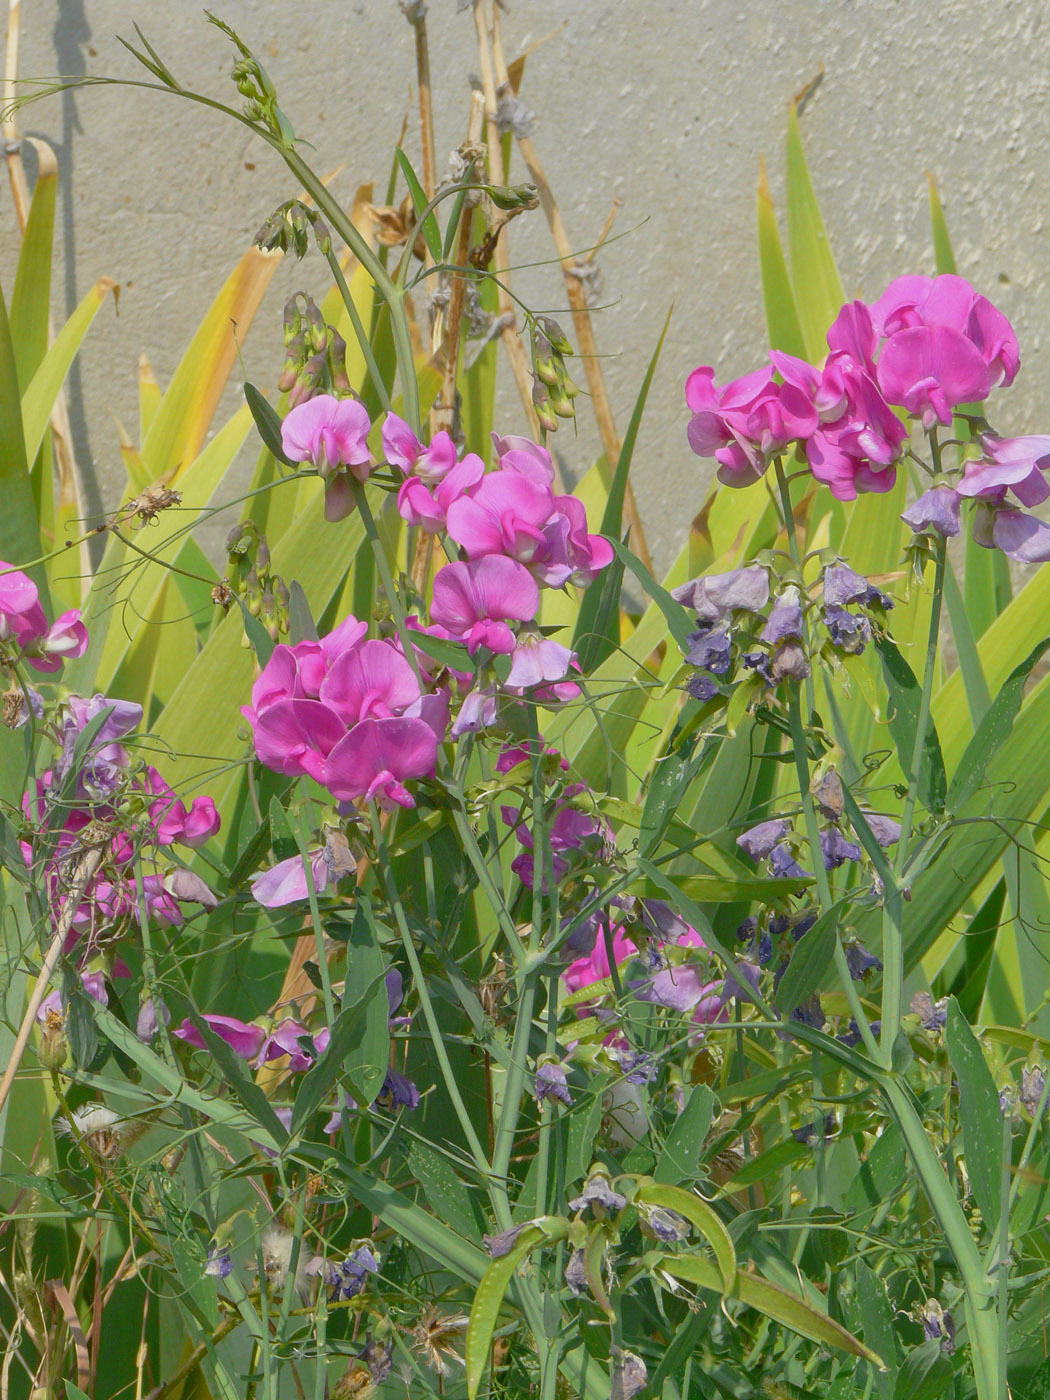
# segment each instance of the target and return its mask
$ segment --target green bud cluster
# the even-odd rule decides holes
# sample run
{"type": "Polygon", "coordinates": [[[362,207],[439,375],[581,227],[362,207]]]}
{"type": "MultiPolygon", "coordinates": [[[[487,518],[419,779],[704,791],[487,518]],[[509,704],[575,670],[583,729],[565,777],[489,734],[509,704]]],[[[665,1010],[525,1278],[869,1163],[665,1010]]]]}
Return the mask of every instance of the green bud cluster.
{"type": "Polygon", "coordinates": [[[484,189],[495,206],[505,212],[537,208],[539,201],[536,186],[526,183],[510,187],[486,185],[484,189]]]}
{"type": "Polygon", "coordinates": [[[574,353],[571,345],[558,323],[549,317],[537,317],[531,321],[533,367],[535,379],[532,396],[534,408],[541,424],[547,432],[556,430],[559,418],[575,418],[574,401],[579,391],[565,367],[565,357],[574,353]]]}
{"type": "Polygon", "coordinates": [[[334,328],[326,324],[317,304],[305,293],[296,293],[286,304],[284,314],[284,339],[286,355],[277,380],[278,389],[288,394],[290,408],[322,392],[343,396],[352,392],[346,366],[346,342],[334,328]]]}
{"type": "Polygon", "coordinates": [[[228,563],[227,581],[231,593],[240,599],[251,616],[259,620],[275,643],[288,634],[290,618],[290,595],[284,580],[272,571],[268,542],[251,519],[240,523],[231,530],[226,540],[228,563]]]}

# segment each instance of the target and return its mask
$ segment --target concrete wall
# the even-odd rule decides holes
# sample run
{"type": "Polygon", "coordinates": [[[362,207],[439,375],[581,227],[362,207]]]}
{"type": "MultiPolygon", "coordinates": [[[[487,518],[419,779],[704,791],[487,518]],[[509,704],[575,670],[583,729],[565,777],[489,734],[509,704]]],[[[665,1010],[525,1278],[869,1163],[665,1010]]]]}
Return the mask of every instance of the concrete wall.
{"type": "MultiPolygon", "coordinates": [[[[669,304],[677,307],[639,446],[635,484],[660,562],[668,561],[701,497],[708,470],[685,446],[681,382],[697,363],[714,363],[726,377],[746,371],[763,355],[764,340],[754,228],[754,192],[759,154],[767,155],[775,197],[782,192],[782,151],[789,98],[824,66],[825,79],[803,113],[803,134],[833,246],[849,293],[874,296],[899,272],[932,270],[924,171],[938,176],[962,271],[1014,318],[1024,365],[1016,387],[1001,399],[1003,428],[1050,432],[1047,251],[1050,40],[1044,5],[1005,0],[661,0],[514,0],[503,20],[508,58],[564,21],[564,28],[528,60],[523,95],[537,116],[534,138],[577,246],[591,244],[615,196],[623,201],[613,242],[600,254],[607,308],[598,317],[598,337],[621,430],[669,304]]],[[[48,99],[23,112],[23,131],[49,140],[58,150],[63,186],[55,314],[62,317],[100,273],[123,283],[118,317],[103,310],[71,385],[78,451],[105,505],[116,505],[122,479],[112,415],[136,430],[136,359],[146,350],[163,382],[237,255],[273,206],[295,192],[279,160],[240,127],[171,97],[127,89],[93,89],[48,99]]],[[[362,180],[386,181],[392,145],[412,104],[415,65],[411,31],[393,0],[219,0],[217,8],[264,57],[298,133],[314,143],[313,163],[321,172],[347,162],[335,186],[347,198],[362,180]]],[[[204,20],[198,0],[23,0],[22,76],[70,73],[140,75],[115,38],[138,24],[183,80],[230,100],[228,45],[204,20]]],[[[475,56],[472,17],[449,0],[432,0],[429,16],[439,155],[462,141],[475,56]]],[[[283,267],[245,347],[249,374],[270,384],[281,358],[280,309],[295,287],[324,291],[323,267],[283,267]]],[[[564,297],[557,269],[529,269],[515,287],[536,309],[562,310],[564,297]]],[[[579,434],[562,428],[556,442],[570,472],[585,468],[598,448],[582,399],[579,434]]],[[[552,253],[541,213],[514,224],[514,257],[529,262],[552,253]]],[[[9,284],[15,225],[8,205],[1,271],[9,284]]],[[[516,397],[506,387],[504,429],[521,427],[516,397]]],[[[410,121],[407,149],[418,152],[418,133],[410,121]]]]}

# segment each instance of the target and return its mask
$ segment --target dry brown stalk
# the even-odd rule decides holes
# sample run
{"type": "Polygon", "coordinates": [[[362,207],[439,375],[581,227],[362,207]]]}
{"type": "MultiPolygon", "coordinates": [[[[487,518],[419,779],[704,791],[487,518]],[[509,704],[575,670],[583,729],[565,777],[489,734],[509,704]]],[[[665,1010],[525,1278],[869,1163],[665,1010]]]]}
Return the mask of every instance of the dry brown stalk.
{"type": "MultiPolygon", "coordinates": [[[[621,447],[606,389],[584,287],[575,271],[577,260],[558,206],[533,143],[528,135],[517,135],[516,140],[540,199],[562,267],[568,299],[571,308],[578,347],[606,460],[610,469],[615,467],[621,447]]],[[[628,479],[624,501],[624,516],[631,529],[631,547],[647,567],[652,567],[636,500],[628,479]]],[[[490,28],[497,98],[500,90],[513,91],[502,48],[498,4],[492,0],[490,28]]]]}

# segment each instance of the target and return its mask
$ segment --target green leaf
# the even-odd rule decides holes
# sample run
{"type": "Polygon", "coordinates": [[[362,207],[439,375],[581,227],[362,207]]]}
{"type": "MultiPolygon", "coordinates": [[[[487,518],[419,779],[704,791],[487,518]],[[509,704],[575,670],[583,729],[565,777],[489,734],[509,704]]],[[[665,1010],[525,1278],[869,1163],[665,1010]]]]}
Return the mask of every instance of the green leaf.
{"type": "Polygon", "coordinates": [[[704,1143],[711,1125],[718,1100],[710,1088],[702,1083],[691,1087],[684,1105],[665,1140],[653,1172],[653,1181],[677,1184],[696,1180],[704,1143]]]}
{"type": "Polygon", "coordinates": [[[67,1400],[89,1400],[89,1397],[78,1387],[67,1379],[64,1382],[67,1398],[67,1400]]]}
{"type": "Polygon", "coordinates": [[[694,628],[686,608],[674,600],[669,592],[656,582],[645,565],[615,538],[610,538],[609,542],[617,556],[628,570],[632,572],[646,593],[655,603],[664,617],[672,635],[684,653],[689,650],[689,638],[694,628]]]}
{"type": "Polygon", "coordinates": [[[189,1009],[189,1019],[204,1041],[205,1047],[221,1072],[224,1083],[254,1121],[266,1130],[277,1143],[285,1143],[288,1133],[263,1090],[247,1072],[244,1061],[235,1053],[229,1044],[213,1030],[194,1008],[189,1009]]]}
{"type": "Polygon", "coordinates": [[[953,1369],[949,1360],[942,1353],[940,1340],[932,1339],[910,1352],[899,1370],[893,1392],[893,1400],[941,1400],[949,1393],[953,1375],[953,1369]]]}
{"type": "MultiPolygon", "coordinates": [[[[310,1071],[304,1075],[294,1102],[290,1132],[297,1134],[321,1105],[345,1072],[345,1065],[355,1048],[360,1044],[366,1028],[369,1003],[377,996],[382,996],[385,1008],[386,1002],[385,984],[382,976],[372,984],[364,986],[354,1000],[342,1006],[331,1029],[329,1044],[310,1071]]],[[[356,1097],[365,1098],[351,1078],[350,1086],[357,1089],[356,1097]]]]}
{"type": "Polygon", "coordinates": [[[724,1291],[731,1294],[737,1281],[737,1264],[735,1248],[726,1227],[713,1207],[696,1194],[681,1187],[664,1183],[640,1182],[633,1196],[634,1203],[647,1204],[672,1210],[690,1221],[711,1247],[718,1265],[724,1291]]]}
{"type": "MultiPolygon", "coordinates": [[[[695,737],[689,736],[676,742],[673,734],[668,750],[657,759],[645,788],[645,799],[639,827],[640,851],[647,857],[652,856],[664,838],[670,823],[681,804],[682,799],[705,759],[703,748],[696,745],[695,737]]],[[[686,705],[695,711],[697,707],[695,700],[686,705]]]]}
{"type": "Polygon", "coordinates": [[[988,1231],[993,1232],[999,1223],[1003,1164],[1003,1118],[994,1081],[978,1042],[954,996],[948,1002],[945,1042],[950,1061],[959,1083],[959,1116],[962,1132],[964,1154],[973,1195],[988,1231]]]}
{"type": "Polygon", "coordinates": [[[933,240],[936,270],[938,274],[957,274],[957,267],[938,189],[932,172],[927,171],[930,216],[933,240]]]}
{"type": "Polygon", "coordinates": [[[845,1206],[850,1214],[856,1216],[867,1210],[875,1210],[900,1191],[906,1178],[906,1156],[902,1135],[895,1123],[890,1122],[871,1145],[864,1160],[860,1164],[845,1196],[845,1206]]]}
{"type": "Polygon", "coordinates": [[[245,633],[256,655],[260,668],[265,667],[272,655],[276,644],[259,619],[253,616],[243,598],[237,598],[242,613],[245,633]]]}
{"type": "MultiPolygon", "coordinates": [[[[731,1296],[802,1336],[880,1365],[882,1361],[877,1354],[824,1312],[798,1296],[750,1272],[740,1271],[737,1275],[735,1288],[731,1296]]],[[[650,1267],[714,1292],[722,1293],[719,1270],[713,1262],[692,1254],[674,1256],[656,1253],[645,1256],[650,1267]]]]}
{"type": "MultiPolygon", "coordinates": [[[[893,1311],[888,1299],[884,1284],[861,1259],[854,1264],[858,1308],[865,1342],[878,1352],[886,1363],[892,1367],[897,1353],[897,1345],[893,1325],[893,1311]]],[[[874,1386],[882,1400],[893,1400],[894,1378],[892,1371],[874,1371],[874,1386]]]]}
{"type": "Polygon", "coordinates": [[[436,1218],[447,1222],[450,1227],[465,1238],[480,1244],[480,1234],[471,1201],[470,1191],[457,1175],[448,1159],[420,1139],[412,1142],[407,1155],[409,1167],[422,1188],[427,1204],[436,1218]]]}
{"type": "Polygon", "coordinates": [[[820,362],[826,353],[826,332],[847,299],[832,255],[823,220],[812,184],[800,136],[797,106],[793,103],[789,113],[786,158],[786,190],[787,218],[792,282],[808,359],[820,362]]]}
{"type": "Polygon", "coordinates": [[[1039,1366],[1030,1379],[1028,1387],[1025,1393],[1024,1400],[1050,1400],[1050,1356],[1039,1365],[1039,1366]]]}
{"type": "Polygon", "coordinates": [[[815,923],[794,946],[776,993],[776,1003],[786,1017],[795,1008],[801,1005],[811,993],[819,989],[827,977],[833,973],[833,962],[839,919],[844,907],[849,901],[845,898],[820,915],[815,923]]]}
{"type": "Polygon", "coordinates": [[[304,640],[318,641],[318,631],[302,586],[294,578],[289,585],[289,644],[295,645],[304,640]]]}
{"type": "Polygon", "coordinates": [[[20,387],[24,390],[44,357],[48,343],[54,223],[57,188],[57,165],[51,148],[41,141],[33,141],[39,157],[38,172],[20,252],[10,307],[10,323],[20,387]]]}
{"type": "Polygon", "coordinates": [[[82,300],[59,332],[35,372],[22,398],[25,449],[28,460],[34,461],[42,443],[54,405],[75,356],[95,316],[111,291],[116,292],[116,285],[110,278],[100,278],[82,300]]]}
{"type": "Polygon", "coordinates": [[[373,990],[364,1003],[364,1023],[358,1040],[344,1057],[343,1072],[362,1094],[364,1102],[371,1102],[382,1090],[390,1057],[389,1000],[385,981],[388,962],[381,945],[370,899],[360,894],[345,949],[346,959],[346,986],[371,986],[373,990]]]}
{"type": "Polygon", "coordinates": [[[952,562],[948,561],[945,572],[944,597],[971,719],[974,726],[978,725],[988,710],[991,700],[980,657],[977,641],[956,576],[952,562]]]}
{"type": "Polygon", "coordinates": [[[512,1249],[505,1255],[492,1261],[476,1289],[465,1340],[465,1362],[468,1396],[474,1400],[488,1359],[492,1337],[507,1288],[518,1268],[536,1247],[566,1238],[569,1228],[567,1220],[554,1217],[526,1227],[521,1233],[512,1249]]]}
{"type": "MultiPolygon", "coordinates": [[[[429,202],[409,160],[402,149],[397,147],[395,154],[409,189],[417,219],[423,216],[429,202]]],[[[432,209],[423,220],[422,232],[431,256],[435,263],[441,263],[443,256],[442,242],[436,216],[432,209]]]]}
{"type": "Polygon", "coordinates": [[[299,467],[284,453],[281,428],[282,422],[281,417],[260,391],[250,383],[244,382],[244,396],[260,437],[274,458],[290,467],[299,467]]]}
{"type": "MultiPolygon", "coordinates": [[[[600,590],[593,585],[586,590],[580,605],[572,646],[577,653],[583,674],[588,675],[615,650],[620,638],[619,615],[619,583],[622,578],[623,560],[618,556],[613,567],[605,572],[600,590]]],[[[619,539],[622,529],[622,513],[629,471],[650,389],[673,312],[673,305],[668,313],[639,390],[613,475],[600,526],[600,534],[619,539]]]]}
{"type": "MultiPolygon", "coordinates": [[[[885,635],[875,641],[882,660],[884,676],[890,696],[888,726],[898,752],[902,771],[907,780],[910,770],[921,705],[921,688],[911,668],[894,643],[885,635]]],[[[944,810],[947,786],[943,757],[936,726],[931,715],[928,721],[919,780],[918,797],[930,814],[939,814],[944,810]]]]}
{"type": "Polygon", "coordinates": [[[806,358],[807,351],[779,231],[764,159],[760,163],[757,198],[758,239],[763,295],[770,348],[786,352],[802,359],[806,358]]]}
{"type": "MultiPolygon", "coordinates": [[[[0,494],[3,500],[3,509],[0,513],[0,559],[16,566],[24,566],[41,554],[36,508],[29,475],[15,355],[3,297],[0,292],[0,494]]],[[[50,599],[43,564],[34,564],[25,569],[40,591],[40,601],[46,614],[51,615],[50,599]]]]}
{"type": "Polygon", "coordinates": [[[1033,670],[1050,646],[1050,636],[1039,643],[1011,673],[992,702],[963,753],[947,793],[946,804],[949,811],[955,813],[977,792],[983,780],[989,763],[1010,735],[1023,700],[1025,685],[1033,670]]]}

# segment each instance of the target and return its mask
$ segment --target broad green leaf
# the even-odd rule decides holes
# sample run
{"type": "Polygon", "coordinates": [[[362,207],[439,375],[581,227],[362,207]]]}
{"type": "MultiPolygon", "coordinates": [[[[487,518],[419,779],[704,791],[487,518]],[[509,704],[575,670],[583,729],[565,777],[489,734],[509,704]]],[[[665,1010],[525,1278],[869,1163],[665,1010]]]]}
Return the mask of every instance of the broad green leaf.
{"type": "Polygon", "coordinates": [[[372,987],[364,1006],[364,1018],[359,1037],[344,1057],[343,1070],[366,1102],[370,1102],[381,1092],[390,1058],[389,1002],[385,979],[389,960],[382,950],[371,903],[367,895],[359,894],[349,936],[345,946],[346,964],[345,985],[353,987],[372,987]]]}
{"type": "Polygon", "coordinates": [[[972,1191],[987,1230],[994,1232],[1000,1217],[1000,1197],[1003,1167],[1003,1118],[994,1081],[978,1042],[953,996],[948,1003],[945,1043],[951,1063],[959,1083],[959,1116],[962,1132],[964,1153],[972,1191]]]}
{"type": "Polygon", "coordinates": [[[972,725],[978,725],[986,713],[991,701],[981,662],[977,641],[956,576],[954,565],[949,559],[945,572],[944,598],[972,725]]]}
{"type": "Polygon", "coordinates": [[[518,1268],[537,1247],[566,1238],[569,1228],[568,1221],[553,1217],[526,1227],[520,1234],[511,1250],[505,1255],[492,1261],[476,1288],[465,1340],[465,1360],[467,1389],[470,1400],[476,1396],[488,1358],[492,1337],[507,1288],[518,1268]]]}
{"type": "MultiPolygon", "coordinates": [[[[880,1366],[879,1356],[826,1313],[794,1294],[752,1273],[739,1271],[732,1295],[742,1302],[810,1340],[836,1348],[880,1366]]],[[[652,1270],[665,1273],[711,1291],[722,1293],[720,1273],[714,1263],[693,1254],[667,1255],[655,1253],[645,1257],[652,1270]]]]}
{"type": "Polygon", "coordinates": [[[968,531],[964,547],[964,596],[966,609],[974,635],[981,639],[1011,601],[1012,587],[1008,563],[1001,551],[980,546],[968,531]]]}
{"type": "Polygon", "coordinates": [[[666,1137],[653,1172],[653,1181],[677,1184],[694,1181],[697,1177],[704,1145],[719,1100],[707,1085],[700,1084],[691,1087],[684,1105],[666,1137]]]}
{"type": "Polygon", "coordinates": [[[938,189],[932,172],[927,171],[927,176],[930,218],[933,239],[935,266],[938,274],[957,274],[957,267],[938,189]]]}
{"type": "MultiPolygon", "coordinates": [[[[13,566],[27,565],[41,554],[37,514],[29,474],[14,350],[3,297],[0,292],[0,487],[4,508],[0,515],[0,559],[13,566]]],[[[45,613],[50,615],[51,611],[46,575],[42,564],[33,564],[25,570],[37,586],[45,613]]]]}
{"type": "Polygon", "coordinates": [[[1050,1400],[1050,1356],[1038,1366],[1031,1378],[1023,1400],[1050,1400]]]}
{"type": "Polygon", "coordinates": [[[826,354],[826,333],[846,298],[829,244],[823,220],[812,184],[800,136],[797,107],[794,103],[789,111],[786,158],[786,193],[788,238],[792,283],[808,359],[818,364],[826,354]]]}
{"type": "Polygon", "coordinates": [[[227,381],[265,291],[282,257],[252,246],[243,255],[206,314],[182,358],[156,412],[140,450],[151,479],[162,479],[175,484],[201,451],[227,381]]]}
{"type": "Polygon", "coordinates": [[[674,1211],[690,1221],[712,1248],[721,1276],[724,1292],[732,1293],[738,1276],[736,1253],[731,1237],[717,1212],[696,1193],[671,1184],[651,1182],[640,1182],[633,1198],[635,1203],[653,1205],[674,1211]]]}
{"type": "Polygon", "coordinates": [[[892,1394],[894,1400],[942,1400],[951,1390],[953,1370],[950,1360],[942,1353],[940,1339],[932,1339],[910,1352],[899,1370],[892,1394]]]}
{"type": "Polygon", "coordinates": [[[660,610],[672,635],[684,652],[688,650],[690,636],[694,629],[686,608],[675,601],[668,590],[656,583],[651,574],[644,564],[614,537],[608,541],[626,568],[635,575],[644,590],[660,610]]]}
{"type": "Polygon", "coordinates": [[[38,155],[38,171],[19,257],[10,306],[10,320],[19,384],[25,389],[46,353],[49,333],[51,274],[52,270],[54,223],[57,188],[57,164],[51,147],[36,139],[33,143],[38,155]]]}
{"type": "Polygon", "coordinates": [[[875,1388],[882,1400],[893,1400],[894,1384],[893,1369],[897,1353],[897,1345],[893,1325],[893,1312],[882,1280],[860,1259],[854,1265],[858,1309],[865,1343],[877,1352],[891,1369],[887,1371],[875,1370],[873,1377],[875,1388]]]}
{"type": "MultiPolygon", "coordinates": [[[[428,199],[409,160],[402,149],[397,147],[395,154],[407,184],[414,208],[417,220],[422,216],[428,205],[428,199]]],[[[435,263],[441,263],[443,254],[442,243],[435,212],[431,210],[423,220],[422,231],[429,251],[435,263]]]]}
{"type": "Polygon", "coordinates": [[[807,349],[780,236],[765,161],[761,158],[757,194],[758,242],[765,313],[770,347],[804,359],[807,349]]]}
{"type": "Polygon", "coordinates": [[[957,812],[980,788],[989,764],[1010,734],[1022,703],[1025,686],[1033,670],[1050,646],[1050,638],[1046,638],[1035,647],[1026,659],[1013,670],[991,703],[962,756],[948,789],[946,804],[950,812],[957,812]]]}
{"type": "MultiPolygon", "coordinates": [[[[902,771],[906,778],[910,771],[921,706],[921,687],[913,671],[896,646],[887,636],[877,638],[876,645],[883,663],[883,671],[890,697],[888,725],[897,750],[902,771]]],[[[936,724],[931,716],[928,720],[918,786],[918,796],[924,807],[934,815],[944,811],[947,786],[944,763],[936,724]]]]}
{"type": "Polygon", "coordinates": [[[820,915],[815,923],[795,945],[777,989],[776,1002],[785,1016],[802,1004],[811,993],[821,988],[833,973],[838,924],[843,908],[847,901],[843,900],[820,915]]]}
{"type": "Polygon", "coordinates": [[[96,282],[58,333],[36,370],[22,397],[22,412],[24,427],[26,455],[30,461],[35,461],[55,403],[73,360],[95,316],[110,293],[117,294],[117,284],[104,276],[96,282]]]}
{"type": "MultiPolygon", "coordinates": [[[[580,603],[572,647],[578,653],[581,669],[587,675],[614,650],[619,641],[619,590],[611,597],[617,574],[610,568],[611,578],[598,587],[593,584],[584,593],[580,603]]],[[[673,305],[668,313],[638,393],[612,478],[600,526],[600,534],[619,540],[622,530],[623,505],[630,467],[647,400],[673,311],[673,305]]],[[[618,554],[619,575],[622,579],[623,556],[618,554]]]]}
{"type": "Polygon", "coordinates": [[[143,353],[139,357],[138,372],[139,402],[139,442],[143,441],[148,433],[154,417],[162,399],[161,389],[153,371],[149,358],[143,353]]]}
{"type": "Polygon", "coordinates": [[[281,417],[260,391],[252,384],[244,382],[244,395],[260,438],[275,459],[289,466],[296,466],[284,453],[281,427],[282,421],[281,417]]]}
{"type": "Polygon", "coordinates": [[[421,1139],[411,1142],[407,1155],[409,1167],[420,1184],[429,1209],[437,1219],[444,1221],[459,1234],[480,1245],[480,1235],[468,1188],[460,1179],[448,1159],[421,1139]]]}
{"type": "MultiPolygon", "coordinates": [[[[385,1010],[386,992],[381,976],[374,982],[363,986],[354,1000],[343,1003],[332,1027],[328,1045],[308,1074],[304,1075],[296,1095],[292,1114],[291,1133],[297,1135],[342,1079],[348,1058],[359,1044],[365,1030],[368,1007],[377,994],[382,996],[385,1010]]],[[[358,1088],[355,1097],[364,1098],[361,1090],[350,1077],[350,1086],[358,1088]]]]}

